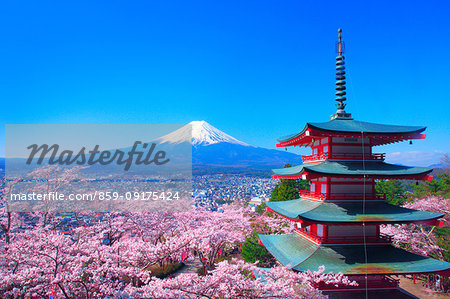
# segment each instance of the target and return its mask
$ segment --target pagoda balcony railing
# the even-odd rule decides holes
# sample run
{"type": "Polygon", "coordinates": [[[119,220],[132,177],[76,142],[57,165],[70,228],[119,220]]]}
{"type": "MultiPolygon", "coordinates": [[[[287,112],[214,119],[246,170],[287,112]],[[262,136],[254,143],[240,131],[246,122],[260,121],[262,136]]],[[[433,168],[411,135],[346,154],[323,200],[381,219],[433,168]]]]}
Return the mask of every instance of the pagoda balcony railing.
{"type": "Polygon", "coordinates": [[[302,157],[303,163],[310,163],[322,161],[327,160],[353,160],[360,161],[364,160],[371,161],[385,161],[385,153],[362,154],[356,153],[331,153],[333,154],[325,153],[321,153],[302,157]]]}
{"type": "Polygon", "coordinates": [[[309,190],[300,190],[300,196],[303,198],[310,199],[318,201],[330,200],[334,200],[338,201],[343,200],[386,200],[386,194],[382,193],[369,194],[357,193],[333,193],[329,194],[325,193],[319,193],[313,192],[309,190]]]}
{"type": "Polygon", "coordinates": [[[359,284],[355,285],[344,285],[346,286],[339,285],[337,286],[333,284],[326,283],[322,281],[314,284],[318,288],[322,290],[337,290],[335,289],[344,290],[356,290],[360,289],[365,290],[365,288],[374,288],[381,289],[379,288],[388,289],[396,289],[399,285],[399,279],[395,279],[391,277],[382,275],[371,275],[367,276],[353,276],[350,278],[359,284]]]}
{"type": "MultiPolygon", "coordinates": [[[[322,243],[325,244],[347,244],[364,243],[364,238],[361,236],[351,236],[331,237],[329,236],[325,238],[322,238],[322,243]]],[[[384,235],[381,235],[377,236],[366,236],[365,239],[365,243],[391,243],[392,240],[390,236],[384,235]]]]}
{"type": "Polygon", "coordinates": [[[364,243],[364,238],[366,243],[371,244],[377,243],[375,244],[391,244],[392,240],[391,236],[384,235],[380,234],[379,236],[368,236],[364,237],[360,236],[344,236],[336,237],[329,236],[323,237],[313,233],[309,231],[306,231],[302,229],[296,228],[295,231],[297,234],[317,244],[360,244],[364,243]]]}
{"type": "Polygon", "coordinates": [[[322,238],[319,236],[310,232],[305,231],[301,229],[296,228],[295,231],[297,234],[306,239],[316,244],[318,244],[322,243],[322,238]]]}
{"type": "Polygon", "coordinates": [[[326,199],[326,194],[322,193],[317,193],[307,190],[300,190],[299,193],[300,193],[300,197],[308,199],[317,200],[322,201],[326,199]]]}

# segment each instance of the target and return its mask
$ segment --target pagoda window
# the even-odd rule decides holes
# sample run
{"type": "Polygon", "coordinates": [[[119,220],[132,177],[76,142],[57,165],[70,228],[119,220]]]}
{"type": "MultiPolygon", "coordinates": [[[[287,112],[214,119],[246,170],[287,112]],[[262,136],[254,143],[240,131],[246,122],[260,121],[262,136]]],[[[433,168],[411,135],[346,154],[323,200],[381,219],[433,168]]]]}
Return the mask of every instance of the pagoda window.
{"type": "MultiPolygon", "coordinates": [[[[331,180],[330,182],[334,184],[345,184],[343,185],[350,184],[364,184],[364,180],[360,178],[331,178],[331,180]]],[[[368,177],[365,181],[366,184],[370,184],[373,183],[373,179],[369,178],[368,177]]]]}
{"type": "Polygon", "coordinates": [[[324,233],[324,226],[321,224],[317,224],[317,236],[322,237],[323,237],[324,233]]]}
{"type": "Polygon", "coordinates": [[[322,194],[326,194],[327,192],[327,185],[325,184],[321,184],[321,192],[322,194]]]}
{"type": "Polygon", "coordinates": [[[327,145],[323,147],[323,151],[324,153],[328,153],[328,145],[327,145]]]}
{"type": "Polygon", "coordinates": [[[311,183],[310,186],[310,190],[311,192],[315,192],[315,183],[311,183]]]}
{"type": "Polygon", "coordinates": [[[340,144],[342,145],[333,145],[333,152],[337,154],[338,153],[361,153],[370,154],[371,152],[371,148],[370,146],[366,146],[362,147],[361,145],[351,145],[353,144],[346,145],[340,144]]]}
{"type": "Polygon", "coordinates": [[[344,138],[344,141],[347,142],[358,142],[359,141],[358,138],[344,138]]]}
{"type": "Polygon", "coordinates": [[[332,225],[328,227],[328,236],[331,237],[363,237],[364,235],[368,237],[373,237],[377,235],[377,229],[376,225],[366,225],[365,228],[365,232],[363,232],[364,227],[363,226],[343,225],[332,225]]]}
{"type": "Polygon", "coordinates": [[[350,184],[352,183],[346,184],[334,184],[330,185],[330,192],[333,193],[362,193],[371,194],[373,188],[372,184],[367,182],[365,186],[363,185],[365,184],[350,184]]]}
{"type": "Polygon", "coordinates": [[[360,146],[362,141],[363,142],[366,144],[369,144],[369,138],[365,137],[366,138],[354,137],[333,137],[332,140],[334,144],[356,144],[354,145],[359,144],[360,146]]]}

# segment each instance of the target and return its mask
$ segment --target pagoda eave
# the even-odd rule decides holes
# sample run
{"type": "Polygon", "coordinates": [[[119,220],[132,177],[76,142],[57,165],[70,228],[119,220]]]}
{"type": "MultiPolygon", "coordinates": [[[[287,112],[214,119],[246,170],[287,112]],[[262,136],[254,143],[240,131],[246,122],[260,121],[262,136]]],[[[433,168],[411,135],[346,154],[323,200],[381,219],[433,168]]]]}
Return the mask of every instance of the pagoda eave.
{"type": "Polygon", "coordinates": [[[355,175],[348,175],[328,174],[309,172],[305,172],[297,175],[287,176],[283,176],[275,174],[271,176],[273,180],[274,179],[299,179],[306,180],[324,177],[330,177],[330,178],[334,177],[336,178],[343,177],[364,178],[364,177],[368,178],[379,179],[390,179],[409,180],[413,180],[432,181],[433,177],[428,175],[421,175],[417,176],[411,175],[412,176],[396,175],[371,175],[367,174],[355,175]]]}
{"type": "Polygon", "coordinates": [[[415,221],[411,220],[399,221],[398,220],[372,219],[369,217],[363,220],[357,221],[330,221],[310,218],[302,216],[298,216],[297,218],[292,218],[284,216],[282,214],[272,211],[276,214],[293,221],[298,222],[304,222],[308,224],[324,224],[331,225],[329,224],[338,225],[360,225],[364,223],[368,225],[371,224],[375,225],[394,224],[417,224],[433,226],[442,227],[444,223],[441,219],[436,219],[425,221],[415,221]]]}
{"type": "Polygon", "coordinates": [[[266,211],[274,213],[280,216],[293,222],[298,222],[306,224],[304,225],[319,224],[324,224],[331,225],[329,224],[338,225],[361,225],[362,223],[369,224],[377,225],[392,224],[417,224],[430,226],[443,227],[444,221],[439,219],[435,219],[424,221],[415,221],[411,220],[409,221],[387,220],[381,219],[377,220],[367,217],[366,220],[354,221],[334,221],[320,220],[306,217],[302,216],[292,217],[286,216],[276,211],[266,207],[266,211]]]}
{"type": "Polygon", "coordinates": [[[370,144],[374,146],[399,142],[414,139],[424,139],[426,135],[421,133],[427,128],[425,127],[398,126],[377,124],[357,121],[353,120],[332,120],[326,123],[307,123],[301,132],[284,137],[281,137],[276,145],[278,147],[301,146],[309,146],[314,140],[314,139],[326,137],[345,137],[349,138],[362,137],[366,137],[370,139],[370,144]]]}
{"type": "Polygon", "coordinates": [[[450,270],[450,263],[411,253],[407,251],[388,245],[362,246],[364,245],[350,246],[320,246],[296,234],[291,234],[287,235],[258,235],[262,243],[280,263],[297,271],[304,271],[316,269],[321,265],[325,266],[325,272],[342,273],[345,275],[392,275],[397,274],[401,275],[412,274],[433,273],[438,272],[444,274],[450,270]]]}
{"type": "Polygon", "coordinates": [[[267,208],[268,210],[273,212],[292,221],[323,224],[350,225],[360,225],[361,223],[374,224],[403,224],[414,223],[427,225],[442,226],[442,221],[438,220],[445,214],[432,212],[415,210],[389,204],[381,201],[373,202],[366,202],[363,206],[362,202],[319,202],[301,198],[293,200],[277,202],[269,202],[267,208]]]}
{"type": "Polygon", "coordinates": [[[429,168],[409,167],[375,161],[342,161],[338,162],[324,161],[323,162],[309,163],[291,167],[278,169],[273,169],[274,174],[271,178],[278,179],[312,179],[322,177],[339,177],[362,178],[387,179],[391,178],[400,179],[431,180],[433,178],[427,175],[433,170],[429,168]]]}

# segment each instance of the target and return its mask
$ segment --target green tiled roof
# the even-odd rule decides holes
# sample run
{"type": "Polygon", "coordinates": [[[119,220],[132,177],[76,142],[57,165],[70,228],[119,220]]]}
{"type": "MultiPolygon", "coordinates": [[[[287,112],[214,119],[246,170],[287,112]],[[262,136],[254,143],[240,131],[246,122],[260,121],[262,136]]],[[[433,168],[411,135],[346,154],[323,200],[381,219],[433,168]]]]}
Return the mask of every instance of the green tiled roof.
{"type": "Polygon", "coordinates": [[[337,132],[348,133],[359,133],[364,132],[364,134],[407,134],[420,133],[424,131],[427,127],[419,126],[405,126],[393,125],[379,124],[359,121],[353,120],[335,119],[330,121],[321,123],[307,123],[303,130],[299,133],[279,138],[277,142],[285,142],[290,140],[301,135],[309,128],[317,129],[323,131],[337,132]]]}
{"type": "Polygon", "coordinates": [[[372,176],[408,176],[425,175],[431,172],[432,168],[426,168],[412,167],[390,164],[382,162],[371,161],[361,162],[333,162],[325,161],[323,162],[305,164],[288,168],[276,169],[273,170],[274,173],[281,176],[294,176],[302,174],[305,171],[327,175],[359,176],[363,175],[372,176]]]}
{"type": "Polygon", "coordinates": [[[367,264],[365,261],[365,253],[364,246],[318,246],[295,234],[290,235],[259,235],[260,240],[276,259],[284,265],[299,271],[317,270],[319,266],[325,266],[325,272],[342,273],[346,275],[375,274],[406,274],[432,272],[447,270],[450,268],[450,263],[414,254],[394,247],[389,245],[367,246],[367,264]]]}
{"type": "Polygon", "coordinates": [[[305,199],[297,199],[280,202],[271,202],[267,203],[268,207],[274,211],[282,215],[291,219],[301,219],[313,222],[326,223],[349,223],[362,222],[385,223],[404,223],[433,220],[443,217],[445,214],[424,211],[414,210],[400,207],[383,202],[365,202],[365,213],[363,213],[363,202],[341,202],[337,203],[325,202],[317,202],[305,199]]]}
{"type": "MultiPolygon", "coordinates": [[[[296,234],[286,234],[282,235],[259,235],[260,240],[264,245],[279,262],[286,266],[289,265],[293,267],[305,261],[318,250],[319,246],[312,243],[304,239],[296,234]]],[[[317,265],[316,268],[320,266],[321,265],[317,265]]]]}

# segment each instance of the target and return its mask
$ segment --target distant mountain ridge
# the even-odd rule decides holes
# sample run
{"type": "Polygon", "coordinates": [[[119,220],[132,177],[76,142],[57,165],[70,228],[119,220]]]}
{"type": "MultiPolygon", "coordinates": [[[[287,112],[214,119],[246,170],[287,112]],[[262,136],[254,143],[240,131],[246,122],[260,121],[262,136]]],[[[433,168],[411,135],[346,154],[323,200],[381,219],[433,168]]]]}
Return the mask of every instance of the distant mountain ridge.
{"type": "MultiPolygon", "coordinates": [[[[253,146],[239,140],[214,127],[205,121],[193,121],[188,124],[168,134],[154,140],[153,141],[168,149],[173,152],[178,148],[186,147],[186,143],[192,144],[192,166],[194,174],[221,173],[229,173],[262,174],[266,176],[270,175],[270,169],[275,168],[281,168],[287,163],[298,165],[302,163],[301,156],[296,154],[284,151],[253,146]]],[[[4,169],[4,159],[0,159],[0,166],[3,164],[4,169]]]]}
{"type": "MultiPolygon", "coordinates": [[[[203,174],[212,172],[217,173],[263,173],[269,176],[271,168],[281,168],[287,163],[299,165],[302,164],[301,156],[293,153],[278,150],[252,146],[233,137],[216,128],[205,121],[192,121],[187,125],[153,141],[161,143],[171,146],[175,146],[182,143],[187,142],[192,145],[192,163],[195,174],[203,174]]],[[[443,164],[434,164],[427,167],[434,168],[437,172],[448,166],[443,164]]],[[[0,169],[5,169],[5,159],[0,157],[0,169]]]]}

